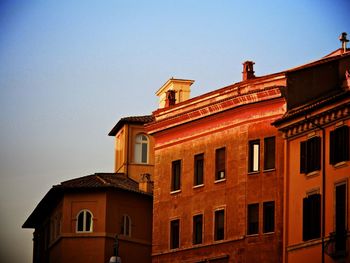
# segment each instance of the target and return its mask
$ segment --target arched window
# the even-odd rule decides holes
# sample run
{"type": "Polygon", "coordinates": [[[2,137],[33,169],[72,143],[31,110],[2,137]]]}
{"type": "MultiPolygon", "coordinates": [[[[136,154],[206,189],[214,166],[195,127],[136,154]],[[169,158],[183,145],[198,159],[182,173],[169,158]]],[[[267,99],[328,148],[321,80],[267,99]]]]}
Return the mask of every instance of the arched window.
{"type": "Polygon", "coordinates": [[[92,213],[88,210],[84,209],[78,213],[77,218],[76,232],[92,232],[93,230],[93,218],[92,213]]]}
{"type": "Polygon", "coordinates": [[[147,136],[143,134],[138,134],[135,139],[135,148],[134,161],[137,163],[144,163],[144,164],[148,163],[148,150],[149,140],[147,136]]]}
{"type": "Polygon", "coordinates": [[[127,215],[123,215],[122,229],[121,234],[127,236],[131,236],[131,220],[129,216],[127,215]]]}

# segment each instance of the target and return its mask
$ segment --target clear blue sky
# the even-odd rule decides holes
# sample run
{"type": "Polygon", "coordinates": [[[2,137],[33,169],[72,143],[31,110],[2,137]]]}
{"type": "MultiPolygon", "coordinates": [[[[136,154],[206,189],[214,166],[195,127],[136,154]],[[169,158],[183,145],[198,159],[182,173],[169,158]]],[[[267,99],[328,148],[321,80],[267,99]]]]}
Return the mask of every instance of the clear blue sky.
{"type": "Polygon", "coordinates": [[[255,67],[256,75],[262,75],[281,71],[319,58],[340,47],[339,34],[346,30],[350,35],[349,2],[345,0],[238,1],[232,0],[117,1],[72,1],[62,0],[58,1],[0,0],[0,209],[1,213],[0,230],[1,235],[0,262],[31,262],[32,250],[32,231],[20,229],[23,223],[51,186],[65,180],[97,172],[113,172],[113,138],[106,136],[109,131],[122,116],[150,114],[156,107],[157,99],[154,92],[170,77],[195,79],[191,94],[195,96],[240,81],[243,61],[252,60],[256,62],[255,67]]]}

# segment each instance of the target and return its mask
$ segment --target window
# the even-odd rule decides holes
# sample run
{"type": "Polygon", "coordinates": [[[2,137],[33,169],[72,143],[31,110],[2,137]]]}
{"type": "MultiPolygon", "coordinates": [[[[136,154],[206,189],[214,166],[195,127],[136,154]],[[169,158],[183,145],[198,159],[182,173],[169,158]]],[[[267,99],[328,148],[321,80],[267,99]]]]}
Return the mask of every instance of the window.
{"type": "Polygon", "coordinates": [[[313,194],[303,199],[303,239],[304,241],[320,237],[321,215],[321,195],[319,194],[313,194]]]}
{"type": "Polygon", "coordinates": [[[321,169],[320,165],[321,163],[321,138],[319,137],[312,137],[306,141],[302,141],[300,144],[300,173],[309,173],[313,171],[316,171],[321,169]]]}
{"type": "Polygon", "coordinates": [[[226,160],[225,151],[225,147],[216,150],[216,171],[215,180],[220,180],[225,178],[225,158],[226,160]]]}
{"type": "Polygon", "coordinates": [[[89,210],[83,210],[79,212],[77,218],[77,223],[76,232],[92,232],[93,227],[92,214],[89,210]]]}
{"type": "Polygon", "coordinates": [[[123,219],[122,226],[121,234],[127,236],[131,236],[131,220],[129,216],[127,215],[123,215],[123,219]]]}
{"type": "Polygon", "coordinates": [[[335,164],[340,162],[349,160],[349,127],[347,126],[342,126],[330,132],[330,164],[335,164]]]}
{"type": "Polygon", "coordinates": [[[180,220],[178,219],[170,222],[170,248],[173,249],[179,248],[179,238],[180,232],[179,234],[180,220]]]}
{"type": "Polygon", "coordinates": [[[197,215],[193,217],[193,244],[201,244],[202,242],[203,224],[203,215],[197,215]]]}
{"type": "Polygon", "coordinates": [[[259,204],[257,203],[253,204],[249,204],[248,207],[248,212],[247,221],[248,219],[247,226],[247,234],[250,235],[254,234],[258,234],[259,230],[259,204]]]}
{"type": "Polygon", "coordinates": [[[248,171],[251,172],[257,172],[259,171],[260,161],[260,140],[252,140],[254,141],[249,141],[249,157],[248,155],[249,160],[248,167],[249,165],[248,171]]]}
{"type": "Polygon", "coordinates": [[[171,191],[175,191],[180,190],[181,181],[181,160],[177,160],[172,162],[172,174],[171,187],[171,191]]]}
{"type": "Polygon", "coordinates": [[[199,155],[195,155],[194,160],[194,185],[199,185],[203,184],[203,176],[204,170],[203,172],[204,164],[204,154],[197,154],[199,155]]]}
{"type": "Polygon", "coordinates": [[[269,137],[264,139],[264,170],[270,170],[275,168],[275,137],[269,137]]]}
{"type": "Polygon", "coordinates": [[[275,222],[274,218],[275,214],[275,202],[273,201],[269,201],[271,202],[264,202],[263,205],[263,232],[266,233],[270,232],[274,232],[274,226],[275,222]]]}
{"type": "Polygon", "coordinates": [[[336,253],[341,253],[346,251],[347,227],[347,205],[346,198],[347,194],[346,191],[347,185],[346,183],[342,183],[336,186],[335,187],[335,247],[336,253]]]}
{"type": "Polygon", "coordinates": [[[137,163],[141,163],[145,164],[148,163],[148,145],[149,141],[147,136],[143,134],[140,134],[136,136],[135,140],[135,144],[134,161],[137,163]]]}
{"type": "Polygon", "coordinates": [[[224,210],[219,210],[215,211],[215,220],[214,239],[215,241],[219,240],[223,240],[224,238],[224,214],[224,210]]]}

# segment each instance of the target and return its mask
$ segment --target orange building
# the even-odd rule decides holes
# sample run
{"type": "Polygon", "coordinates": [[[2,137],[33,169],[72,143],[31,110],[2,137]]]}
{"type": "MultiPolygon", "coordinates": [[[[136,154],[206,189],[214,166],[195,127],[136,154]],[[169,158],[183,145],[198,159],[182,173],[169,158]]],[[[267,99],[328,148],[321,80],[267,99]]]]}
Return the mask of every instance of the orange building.
{"type": "Polygon", "coordinates": [[[79,262],[102,263],[109,262],[110,258],[114,253],[115,236],[118,235],[118,254],[123,262],[133,263],[144,262],[151,262],[152,214],[152,194],[153,188],[152,179],[154,159],[153,152],[153,139],[145,133],[143,125],[153,119],[151,116],[122,118],[108,135],[116,137],[116,168],[115,173],[100,173],[73,179],[52,187],[25,222],[22,228],[34,228],[33,263],[40,263],[45,262],[56,263],[79,262]]]}
{"type": "Polygon", "coordinates": [[[155,120],[145,125],[146,129],[155,141],[154,202],[153,222],[152,262],[282,262],[283,169],[283,139],[275,127],[269,125],[285,113],[285,101],[281,94],[280,87],[286,85],[285,73],[279,73],[258,77],[254,75],[253,62],[244,62],[243,81],[191,99],[189,93],[193,80],[169,79],[156,93],[160,98],[159,109],[153,113],[155,120]]]}
{"type": "Polygon", "coordinates": [[[349,194],[350,164],[349,148],[350,104],[350,52],[346,48],[337,50],[324,58],[315,62],[296,68],[286,72],[287,80],[286,98],[288,112],[273,124],[283,133],[285,140],[285,176],[284,191],[285,195],[284,208],[284,262],[350,262],[349,243],[349,226],[350,222],[349,211],[350,198],[349,194]]]}

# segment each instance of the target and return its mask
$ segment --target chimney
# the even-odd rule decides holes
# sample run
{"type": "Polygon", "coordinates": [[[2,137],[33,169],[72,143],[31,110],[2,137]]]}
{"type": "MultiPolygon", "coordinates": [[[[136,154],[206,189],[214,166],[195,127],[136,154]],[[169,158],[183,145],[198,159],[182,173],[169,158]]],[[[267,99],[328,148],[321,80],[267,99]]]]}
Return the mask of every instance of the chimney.
{"type": "Polygon", "coordinates": [[[144,191],[142,192],[152,193],[153,191],[153,183],[150,178],[151,176],[150,174],[146,173],[145,174],[141,174],[141,179],[139,183],[139,190],[144,191]]]}
{"type": "Polygon", "coordinates": [[[245,61],[243,64],[243,81],[249,80],[255,78],[253,66],[255,63],[252,61],[245,61]]]}
{"type": "Polygon", "coordinates": [[[342,45],[342,53],[345,53],[347,50],[347,42],[349,42],[349,40],[347,38],[347,34],[348,33],[344,32],[340,35],[339,40],[341,41],[342,45]]]}
{"type": "Polygon", "coordinates": [[[192,80],[178,79],[170,78],[156,93],[156,94],[159,98],[159,108],[163,108],[175,105],[181,102],[188,100],[190,97],[190,86],[195,82],[192,80]]]}

